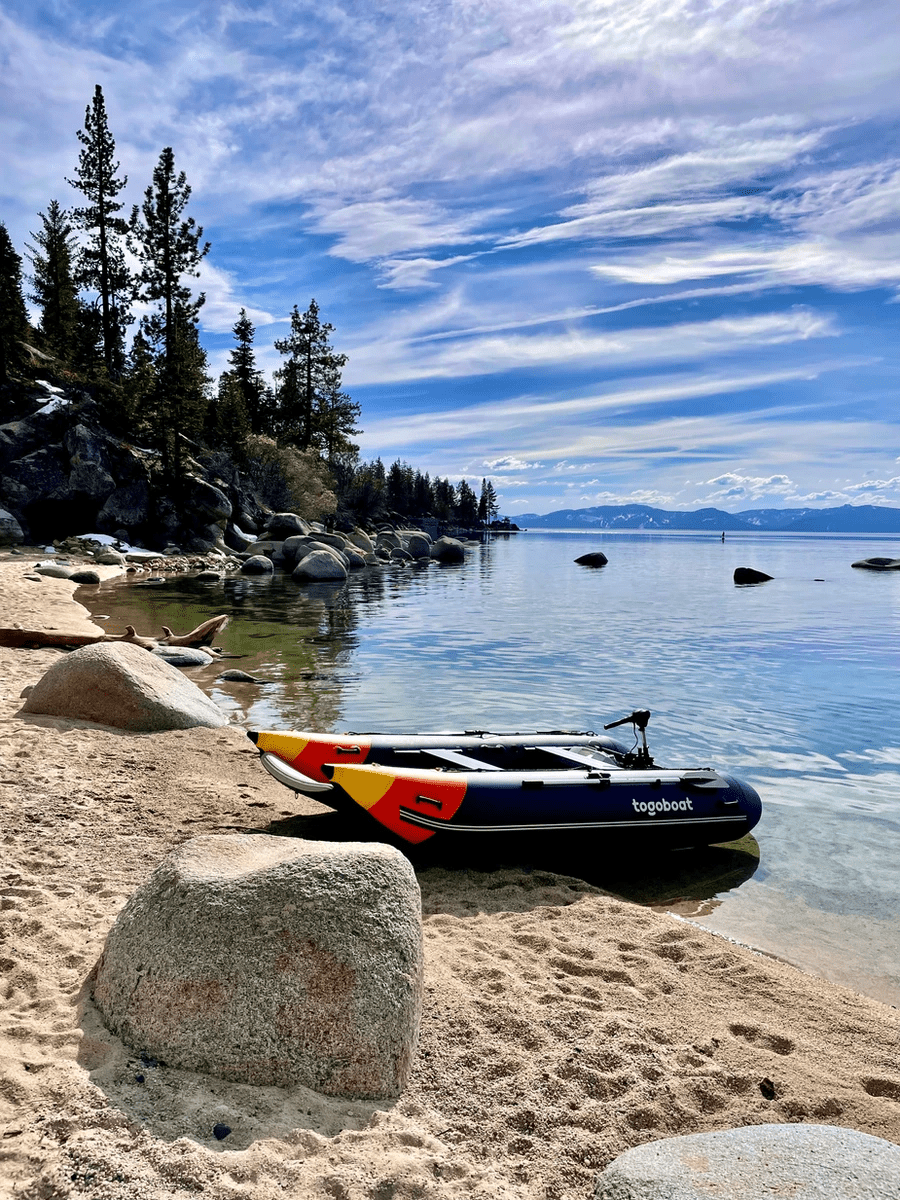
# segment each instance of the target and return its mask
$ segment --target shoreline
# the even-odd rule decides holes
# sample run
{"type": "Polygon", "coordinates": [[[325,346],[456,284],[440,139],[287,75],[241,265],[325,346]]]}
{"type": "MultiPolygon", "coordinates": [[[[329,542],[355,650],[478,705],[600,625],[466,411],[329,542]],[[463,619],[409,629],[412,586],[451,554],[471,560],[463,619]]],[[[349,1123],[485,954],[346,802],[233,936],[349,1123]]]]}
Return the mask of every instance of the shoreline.
{"type": "MultiPolygon", "coordinates": [[[[253,749],[238,726],[138,735],[50,718],[19,715],[22,693],[65,651],[0,648],[0,798],[4,833],[0,885],[6,1006],[0,1041],[0,1192],[31,1197],[96,1197],[100,1200],[177,1200],[192,1190],[220,1200],[239,1194],[257,1200],[294,1194],[360,1200],[374,1196],[552,1200],[591,1194],[593,1175],[628,1147],[663,1137],[761,1123],[799,1121],[847,1126],[900,1144],[900,1015],[897,1010],[672,917],[617,900],[579,879],[546,872],[421,869],[426,970],[422,1031],[410,1085],[398,1102],[342,1102],[301,1089],[250,1088],[143,1062],[104,1030],[86,994],[85,980],[124,901],[175,844],[199,833],[257,830],[292,836],[328,836],[329,810],[288,793],[259,769],[253,749]],[[218,1122],[233,1130],[221,1143],[211,1133],[218,1122]]],[[[6,624],[102,633],[65,580],[24,581],[30,559],[0,558],[0,589],[6,624]]]]}

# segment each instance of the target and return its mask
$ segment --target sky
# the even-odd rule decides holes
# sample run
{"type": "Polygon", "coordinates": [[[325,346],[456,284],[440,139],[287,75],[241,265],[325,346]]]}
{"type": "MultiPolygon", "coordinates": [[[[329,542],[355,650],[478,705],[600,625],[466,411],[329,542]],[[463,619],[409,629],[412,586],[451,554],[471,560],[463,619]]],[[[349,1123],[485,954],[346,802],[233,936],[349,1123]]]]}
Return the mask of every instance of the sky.
{"type": "Polygon", "coordinates": [[[849,503],[900,505],[898,378],[900,299],[900,25],[895,0],[367,0],[195,4],[171,0],[6,0],[0,10],[0,216],[21,255],[51,198],[69,207],[86,106],[101,84],[130,205],[140,201],[162,149],[170,145],[193,190],[189,208],[212,245],[198,285],[206,294],[201,333],[215,375],[227,367],[234,323],[244,306],[255,324],[258,364],[270,376],[282,361],[272,344],[287,332],[291,307],[315,298],[347,362],[344,385],[361,407],[361,454],[474,484],[490,477],[505,515],[638,502],[671,509],[825,507],[849,503]]]}

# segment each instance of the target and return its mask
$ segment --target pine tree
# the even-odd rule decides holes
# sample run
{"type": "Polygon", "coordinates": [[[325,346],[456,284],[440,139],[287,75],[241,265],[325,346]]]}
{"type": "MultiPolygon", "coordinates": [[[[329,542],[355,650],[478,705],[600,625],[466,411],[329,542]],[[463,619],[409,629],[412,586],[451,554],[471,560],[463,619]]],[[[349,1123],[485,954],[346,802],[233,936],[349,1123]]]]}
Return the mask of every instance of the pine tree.
{"type": "Polygon", "coordinates": [[[156,397],[158,384],[156,360],[152,347],[140,328],[135,335],[126,359],[122,382],[124,411],[133,435],[136,431],[141,437],[150,430],[142,428],[142,421],[147,421],[156,397]]]}
{"type": "Polygon", "coordinates": [[[160,347],[168,363],[175,353],[179,323],[186,319],[194,323],[205,300],[204,293],[192,300],[190,286],[182,281],[184,276],[198,278],[200,262],[210,249],[210,243],[200,244],[203,230],[192,217],[182,218],[191,194],[184,171],[176,176],[173,149],[168,147],[162,151],[140,210],[134,206],[129,228],[131,246],[141,261],[142,269],[139,277],[140,299],[158,304],[157,312],[145,321],[152,341],[160,347]]]}
{"type": "Polygon", "coordinates": [[[208,389],[211,381],[207,373],[207,357],[199,341],[195,307],[175,302],[168,338],[169,353],[158,356],[157,381],[152,429],[156,443],[161,450],[164,469],[170,474],[176,490],[173,497],[178,504],[178,490],[184,476],[184,460],[187,455],[187,444],[202,436],[209,400],[208,389]]]}
{"type": "Polygon", "coordinates": [[[262,374],[257,368],[253,346],[255,329],[243,307],[232,330],[237,345],[230,352],[231,373],[235,378],[240,389],[247,420],[253,433],[268,433],[267,420],[270,415],[266,410],[267,388],[262,374]]]}
{"type": "Polygon", "coordinates": [[[134,207],[130,224],[130,244],[142,262],[139,298],[156,304],[156,310],[142,321],[142,330],[159,354],[157,399],[153,424],[156,441],[162,451],[164,468],[178,481],[183,474],[184,440],[201,432],[207,401],[206,359],[197,335],[198,313],[206,299],[204,293],[194,298],[183,277],[198,277],[200,263],[209,250],[209,243],[201,244],[203,232],[192,217],[182,216],[192,193],[184,172],[176,175],[172,148],[163,149],[140,210],[134,207]]]}
{"type": "Polygon", "coordinates": [[[274,344],[279,353],[288,357],[288,364],[294,364],[291,373],[282,376],[290,387],[283,387],[279,395],[277,419],[282,439],[290,442],[302,450],[313,448],[325,451],[324,431],[317,424],[326,414],[329,418],[328,439],[334,447],[356,432],[355,420],[359,410],[346,396],[349,408],[339,401],[342,371],[348,356],[335,353],[328,339],[335,327],[321,320],[317,303],[313,298],[306,312],[301,314],[295,304],[291,314],[291,330],[288,338],[276,340],[274,344]]]}
{"type": "Polygon", "coordinates": [[[385,487],[385,501],[388,508],[404,516],[409,515],[412,507],[414,481],[412,468],[398,459],[391,466],[387,473],[385,487]]]}
{"type": "Polygon", "coordinates": [[[498,508],[495,490],[491,481],[483,477],[478,507],[478,519],[485,524],[490,524],[497,514],[498,508]]]}
{"type": "Polygon", "coordinates": [[[120,165],[115,159],[115,142],[109,130],[102,88],[96,85],[92,104],[86,108],[85,127],[76,134],[82,145],[75,179],[67,181],[87,198],[87,205],[72,212],[74,223],[88,235],[88,242],[79,255],[75,280],[80,286],[97,293],[105,371],[110,378],[118,378],[124,363],[124,329],[131,321],[130,309],[132,277],[126,263],[121,240],[128,231],[128,223],[116,214],[124,207],[116,198],[127,184],[127,178],[116,178],[120,165]]]}
{"type": "Polygon", "coordinates": [[[329,466],[333,466],[337,460],[358,454],[359,446],[349,439],[360,431],[355,424],[360,414],[360,405],[353,401],[348,393],[341,391],[341,365],[336,360],[346,361],[346,356],[336,356],[323,366],[321,388],[317,396],[314,423],[316,442],[329,466]]]}
{"type": "Polygon", "coordinates": [[[438,519],[444,521],[449,521],[454,512],[456,501],[456,491],[446,478],[436,478],[433,485],[434,498],[433,510],[438,519]]]}
{"type": "Polygon", "coordinates": [[[73,274],[75,243],[70,215],[55,200],[51,200],[46,213],[39,213],[43,227],[32,236],[36,245],[28,247],[34,271],[32,278],[33,291],[28,298],[41,309],[40,328],[44,347],[66,363],[73,359],[78,341],[78,325],[81,309],[73,274]]]}
{"type": "Polygon", "coordinates": [[[423,475],[417,470],[414,478],[413,501],[415,515],[425,515],[431,512],[434,501],[434,494],[430,478],[427,472],[423,475]]]}
{"type": "Polygon", "coordinates": [[[457,486],[456,493],[456,502],[454,514],[460,525],[466,528],[471,528],[477,520],[478,502],[475,492],[465,479],[461,479],[457,486]]]}
{"type": "Polygon", "coordinates": [[[25,358],[21,342],[28,334],[28,321],[22,290],[21,257],[16,253],[4,223],[0,221],[0,383],[6,383],[12,371],[22,366],[25,358]]]}
{"type": "Polygon", "coordinates": [[[241,381],[236,371],[226,371],[220,376],[217,395],[209,407],[206,424],[207,438],[214,445],[228,450],[232,457],[239,460],[244,457],[247,438],[251,432],[241,381]]]}

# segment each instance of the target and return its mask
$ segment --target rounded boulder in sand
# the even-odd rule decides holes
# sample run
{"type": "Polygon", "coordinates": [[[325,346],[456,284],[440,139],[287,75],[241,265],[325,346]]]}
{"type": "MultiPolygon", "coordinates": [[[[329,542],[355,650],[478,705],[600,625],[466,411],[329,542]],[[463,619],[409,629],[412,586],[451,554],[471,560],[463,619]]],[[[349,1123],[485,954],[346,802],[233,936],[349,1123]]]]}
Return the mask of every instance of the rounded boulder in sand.
{"type": "Polygon", "coordinates": [[[398,1096],[408,1078],[418,1030],[422,997],[422,943],[419,887],[411,865],[397,849],[381,844],[311,842],[260,835],[199,836],[175,850],[127,903],[111,931],[95,972],[93,998],[109,1029],[129,1045],[174,1066],[252,1085],[304,1086],[329,1095],[357,1098],[398,1096]]]}
{"type": "Polygon", "coordinates": [[[22,712],[82,720],[135,732],[151,732],[190,728],[198,726],[217,727],[227,724],[227,716],[197,686],[174,667],[139,646],[123,642],[87,645],[61,658],[37,682],[23,706],[22,712]]]}

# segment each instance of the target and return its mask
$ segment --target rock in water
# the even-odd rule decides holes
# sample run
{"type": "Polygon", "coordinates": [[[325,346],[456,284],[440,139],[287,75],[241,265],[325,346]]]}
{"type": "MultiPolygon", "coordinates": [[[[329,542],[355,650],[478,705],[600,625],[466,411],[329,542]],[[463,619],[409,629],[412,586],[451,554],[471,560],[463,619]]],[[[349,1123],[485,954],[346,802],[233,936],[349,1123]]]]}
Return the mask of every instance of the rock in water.
{"type": "Polygon", "coordinates": [[[608,560],[605,554],[600,551],[586,553],[574,560],[576,564],[594,567],[601,567],[607,565],[608,560]]]}
{"type": "Polygon", "coordinates": [[[137,645],[127,642],[105,642],[79,648],[58,661],[42,676],[28,697],[22,711],[87,721],[137,732],[151,732],[204,726],[217,727],[227,724],[227,716],[197,686],[174,667],[137,645]]]}
{"type": "Polygon", "coordinates": [[[256,554],[243,561],[241,568],[241,573],[251,575],[271,575],[274,571],[274,567],[272,561],[264,555],[260,554],[256,554]]]}
{"type": "Polygon", "coordinates": [[[441,563],[460,563],[465,561],[465,548],[460,540],[447,536],[442,536],[430,547],[430,557],[441,563]]]}
{"type": "Polygon", "coordinates": [[[305,1086],[329,1095],[358,1098],[397,1097],[407,1082],[420,1019],[422,988],[422,942],[419,888],[410,862],[395,848],[377,843],[325,843],[258,835],[204,835],[179,846],[129,900],[112,929],[94,974],[93,997],[108,1027],[126,1043],[174,1066],[252,1085],[305,1086]]]}
{"type": "Polygon", "coordinates": [[[155,647],[150,653],[175,667],[201,666],[208,666],[213,660],[210,653],[198,648],[183,646],[171,646],[163,644],[155,647]]]}
{"type": "Polygon", "coordinates": [[[895,559],[884,557],[873,557],[868,559],[859,560],[851,564],[853,568],[865,569],[877,571],[883,571],[900,570],[900,559],[895,559]]]}
{"type": "Polygon", "coordinates": [[[299,582],[332,581],[342,581],[347,579],[348,575],[347,569],[335,554],[326,549],[313,551],[302,558],[292,572],[293,578],[299,582]]]}
{"type": "Polygon", "coordinates": [[[742,585],[759,583],[771,580],[773,577],[755,569],[747,567],[740,567],[735,569],[733,578],[735,584],[742,585]]]}

